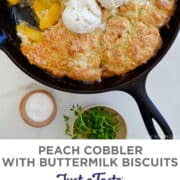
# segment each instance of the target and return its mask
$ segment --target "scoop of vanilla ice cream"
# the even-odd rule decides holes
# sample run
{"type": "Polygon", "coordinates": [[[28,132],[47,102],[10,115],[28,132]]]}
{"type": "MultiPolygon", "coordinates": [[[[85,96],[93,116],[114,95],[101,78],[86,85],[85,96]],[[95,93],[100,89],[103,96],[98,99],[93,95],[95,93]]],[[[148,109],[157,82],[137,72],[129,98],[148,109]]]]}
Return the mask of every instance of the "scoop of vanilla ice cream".
{"type": "Polygon", "coordinates": [[[128,2],[128,0],[98,0],[100,3],[102,7],[109,9],[113,9],[119,7],[121,5],[126,4],[124,3],[128,2]]]}
{"type": "Polygon", "coordinates": [[[96,1],[97,0],[69,0],[66,5],[66,7],[63,13],[62,17],[64,25],[70,30],[77,33],[88,33],[94,31],[101,23],[101,18],[102,16],[101,9],[98,5],[96,1]]]}

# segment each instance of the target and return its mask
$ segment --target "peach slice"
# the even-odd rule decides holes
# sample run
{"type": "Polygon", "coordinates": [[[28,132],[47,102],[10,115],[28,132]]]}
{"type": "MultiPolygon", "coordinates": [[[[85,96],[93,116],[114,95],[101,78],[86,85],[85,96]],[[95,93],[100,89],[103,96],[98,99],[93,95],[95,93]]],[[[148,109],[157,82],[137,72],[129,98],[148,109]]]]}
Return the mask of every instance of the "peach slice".
{"type": "Polygon", "coordinates": [[[51,7],[47,10],[47,14],[41,19],[40,18],[40,22],[39,25],[41,30],[44,30],[49,28],[57,22],[58,22],[59,18],[60,20],[61,12],[61,7],[59,3],[53,3],[51,7]]]}
{"type": "Polygon", "coordinates": [[[8,0],[8,3],[11,5],[15,5],[19,3],[21,1],[19,0],[8,0]]]}
{"type": "Polygon", "coordinates": [[[35,29],[35,28],[30,27],[25,23],[19,23],[21,24],[17,25],[17,29],[18,33],[22,34],[23,35],[27,36],[28,39],[32,41],[36,41],[36,42],[41,40],[43,39],[43,35],[41,31],[40,33],[40,31],[35,29]]]}
{"type": "Polygon", "coordinates": [[[37,17],[40,19],[41,19],[47,14],[47,10],[51,7],[53,3],[57,3],[60,1],[58,0],[34,0],[33,3],[33,8],[37,17]]]}

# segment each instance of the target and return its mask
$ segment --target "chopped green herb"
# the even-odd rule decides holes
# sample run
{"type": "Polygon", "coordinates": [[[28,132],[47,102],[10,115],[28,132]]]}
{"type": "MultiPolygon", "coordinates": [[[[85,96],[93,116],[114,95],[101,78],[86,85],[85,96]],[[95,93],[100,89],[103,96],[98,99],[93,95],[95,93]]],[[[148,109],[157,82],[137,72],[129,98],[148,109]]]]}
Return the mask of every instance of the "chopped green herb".
{"type": "Polygon", "coordinates": [[[88,110],[83,112],[82,107],[78,105],[77,106],[73,106],[71,110],[75,114],[76,118],[73,129],[73,133],[71,133],[70,126],[68,122],[70,117],[64,116],[64,119],[66,123],[66,135],[70,136],[71,138],[75,139],[79,138],[80,139],[84,138],[91,139],[115,139],[118,131],[120,130],[119,121],[117,118],[117,114],[115,113],[110,112],[107,108],[103,107],[95,107],[91,108],[88,110]]]}

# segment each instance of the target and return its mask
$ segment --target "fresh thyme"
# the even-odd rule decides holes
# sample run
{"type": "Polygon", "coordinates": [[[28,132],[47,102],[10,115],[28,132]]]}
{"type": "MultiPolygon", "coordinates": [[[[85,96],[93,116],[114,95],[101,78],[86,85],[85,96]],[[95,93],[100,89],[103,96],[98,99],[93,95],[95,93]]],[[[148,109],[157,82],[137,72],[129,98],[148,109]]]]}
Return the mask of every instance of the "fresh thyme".
{"type": "Polygon", "coordinates": [[[88,110],[83,112],[82,107],[78,105],[77,106],[73,106],[71,110],[74,114],[76,118],[73,129],[72,133],[71,134],[71,129],[69,123],[69,117],[65,116],[64,115],[64,119],[66,123],[66,135],[70,136],[71,138],[75,139],[79,138],[80,139],[84,138],[89,139],[115,139],[116,135],[119,130],[119,122],[117,119],[117,114],[110,112],[104,107],[95,107],[91,108],[88,110]]]}

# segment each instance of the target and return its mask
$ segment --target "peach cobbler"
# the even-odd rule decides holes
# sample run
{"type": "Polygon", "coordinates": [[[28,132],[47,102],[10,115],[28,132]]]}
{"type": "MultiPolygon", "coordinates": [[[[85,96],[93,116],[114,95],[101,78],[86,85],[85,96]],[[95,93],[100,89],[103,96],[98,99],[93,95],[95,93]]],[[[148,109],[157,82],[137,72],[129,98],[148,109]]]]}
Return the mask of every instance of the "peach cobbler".
{"type": "MultiPolygon", "coordinates": [[[[29,2],[39,23],[39,28],[32,27],[26,22],[22,22],[17,25],[17,33],[21,40],[21,51],[26,56],[30,63],[39,67],[59,77],[68,76],[70,79],[90,82],[99,81],[104,77],[117,76],[123,75],[146,63],[154,56],[161,46],[162,42],[160,32],[161,27],[167,25],[175,9],[176,0],[30,0],[29,2]]],[[[22,2],[19,0],[8,0],[11,5],[15,5],[22,2]]]]}

